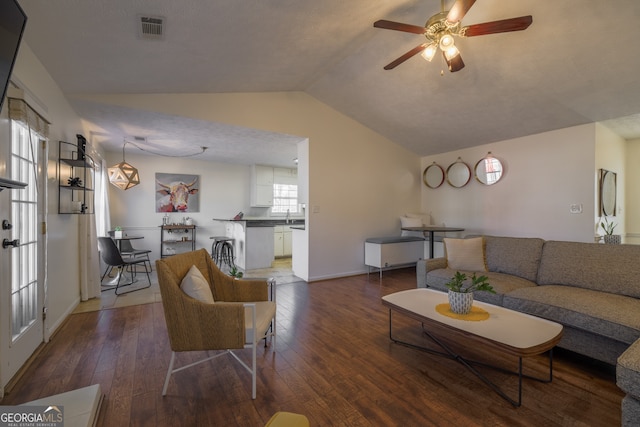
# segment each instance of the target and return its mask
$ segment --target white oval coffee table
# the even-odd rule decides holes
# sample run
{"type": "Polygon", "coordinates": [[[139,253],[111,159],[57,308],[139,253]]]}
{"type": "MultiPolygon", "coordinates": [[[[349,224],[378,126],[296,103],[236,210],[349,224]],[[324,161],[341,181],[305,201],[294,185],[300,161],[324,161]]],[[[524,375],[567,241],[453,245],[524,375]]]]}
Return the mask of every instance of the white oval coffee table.
{"type": "Polygon", "coordinates": [[[382,297],[382,304],[389,308],[389,336],[392,341],[406,346],[457,360],[481,379],[502,397],[518,408],[522,403],[522,378],[528,378],[544,382],[551,382],[553,369],[552,349],[561,340],[563,328],[561,324],[491,304],[474,301],[474,306],[481,308],[489,313],[489,318],[481,321],[470,321],[457,319],[440,314],[436,309],[438,304],[448,303],[448,298],[446,293],[429,289],[419,288],[394,293],[382,297]],[[466,359],[453,351],[433,334],[429,329],[434,327],[443,327],[458,336],[463,336],[465,341],[474,341],[481,345],[489,346],[501,352],[518,357],[519,367],[517,372],[509,371],[499,367],[466,359]],[[393,311],[422,323],[424,333],[446,351],[440,352],[394,338],[392,316],[393,311]],[[496,385],[478,371],[473,365],[480,365],[519,376],[518,400],[508,396],[496,385]],[[523,375],[522,366],[522,358],[538,355],[549,351],[549,378],[540,378],[523,375]]]}

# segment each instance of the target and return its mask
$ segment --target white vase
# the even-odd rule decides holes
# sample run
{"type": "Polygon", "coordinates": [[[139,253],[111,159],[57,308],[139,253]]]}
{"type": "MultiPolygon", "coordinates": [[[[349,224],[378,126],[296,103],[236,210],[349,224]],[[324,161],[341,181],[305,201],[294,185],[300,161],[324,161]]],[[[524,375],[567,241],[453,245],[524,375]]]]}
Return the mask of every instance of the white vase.
{"type": "Polygon", "coordinates": [[[621,244],[621,235],[604,235],[604,240],[606,244],[621,244]]]}
{"type": "Polygon", "coordinates": [[[458,292],[448,291],[448,295],[449,303],[451,311],[457,314],[468,314],[471,310],[473,302],[473,292],[463,293],[458,292]]]}

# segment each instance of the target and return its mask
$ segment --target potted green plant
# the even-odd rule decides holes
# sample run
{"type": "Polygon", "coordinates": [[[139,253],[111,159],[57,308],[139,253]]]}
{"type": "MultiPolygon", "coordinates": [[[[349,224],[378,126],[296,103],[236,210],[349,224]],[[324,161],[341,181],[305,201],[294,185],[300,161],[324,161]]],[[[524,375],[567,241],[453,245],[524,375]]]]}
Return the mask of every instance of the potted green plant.
{"type": "Polygon", "coordinates": [[[617,224],[613,222],[609,222],[605,216],[604,219],[600,221],[600,226],[605,233],[604,240],[606,244],[621,244],[621,236],[613,234],[615,228],[617,224]]]}
{"type": "Polygon", "coordinates": [[[239,270],[237,266],[232,266],[229,272],[229,275],[237,279],[239,279],[243,277],[243,272],[239,270]]]}
{"type": "Polygon", "coordinates": [[[444,285],[449,289],[448,296],[451,311],[458,314],[468,314],[471,310],[473,299],[473,291],[483,291],[491,293],[496,293],[492,286],[488,283],[488,277],[483,275],[478,277],[475,272],[468,282],[466,273],[461,273],[457,271],[450,281],[444,285]]]}

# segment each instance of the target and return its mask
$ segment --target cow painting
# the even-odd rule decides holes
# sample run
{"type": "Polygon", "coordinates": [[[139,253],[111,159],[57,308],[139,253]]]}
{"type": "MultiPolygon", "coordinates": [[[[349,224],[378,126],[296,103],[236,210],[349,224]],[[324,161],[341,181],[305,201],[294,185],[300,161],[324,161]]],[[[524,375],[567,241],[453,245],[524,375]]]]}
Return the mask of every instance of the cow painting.
{"type": "Polygon", "coordinates": [[[198,195],[199,190],[197,184],[198,180],[198,176],[191,175],[163,174],[158,173],[156,176],[156,212],[177,212],[181,213],[192,212],[196,212],[199,210],[198,195]]]}

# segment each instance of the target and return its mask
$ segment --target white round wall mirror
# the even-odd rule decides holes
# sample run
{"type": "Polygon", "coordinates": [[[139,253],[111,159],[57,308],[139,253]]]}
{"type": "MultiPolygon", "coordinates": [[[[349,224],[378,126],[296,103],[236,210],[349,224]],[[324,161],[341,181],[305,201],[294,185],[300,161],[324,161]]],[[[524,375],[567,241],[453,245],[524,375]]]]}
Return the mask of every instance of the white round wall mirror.
{"type": "Polygon", "coordinates": [[[458,160],[450,165],[447,169],[447,180],[450,185],[454,187],[459,188],[464,187],[470,180],[471,176],[471,172],[470,167],[459,158],[458,160]]]}
{"type": "Polygon", "coordinates": [[[601,186],[601,206],[602,214],[606,216],[615,216],[616,206],[616,173],[602,169],[601,186]]]}
{"type": "Polygon", "coordinates": [[[490,151],[487,156],[477,162],[474,169],[476,179],[481,183],[485,185],[492,185],[496,183],[501,179],[503,172],[503,168],[501,162],[496,158],[492,156],[490,151]]]}
{"type": "Polygon", "coordinates": [[[423,173],[423,181],[426,186],[430,188],[436,188],[440,187],[443,183],[445,178],[445,173],[442,167],[434,162],[426,168],[423,173]]]}

